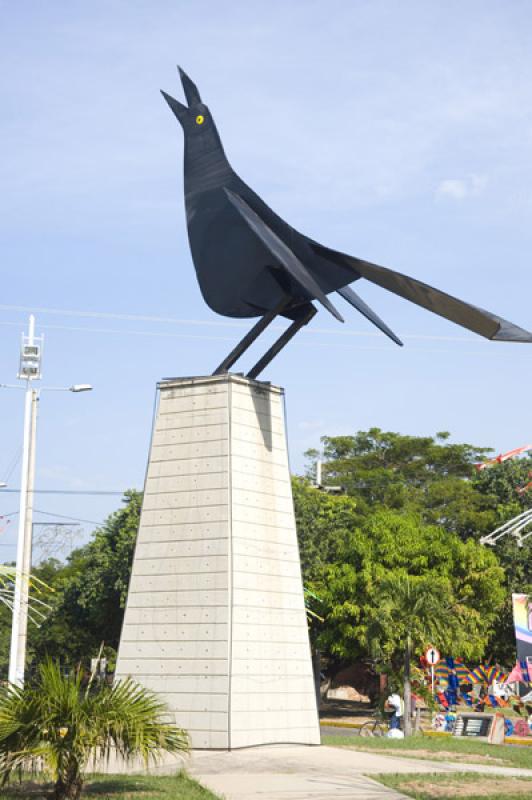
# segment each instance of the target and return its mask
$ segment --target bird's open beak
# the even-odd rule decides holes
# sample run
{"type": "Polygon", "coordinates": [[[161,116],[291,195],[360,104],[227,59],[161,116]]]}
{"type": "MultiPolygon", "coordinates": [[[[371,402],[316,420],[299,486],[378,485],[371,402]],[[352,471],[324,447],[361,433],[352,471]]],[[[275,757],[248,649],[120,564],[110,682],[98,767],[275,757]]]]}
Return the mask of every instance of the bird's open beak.
{"type": "Polygon", "coordinates": [[[180,122],[184,122],[183,121],[188,111],[187,107],[165,92],[161,89],[161,93],[175,115],[180,122]]]}
{"type": "Polygon", "coordinates": [[[201,99],[199,91],[197,87],[180,66],[178,69],[185,95],[189,108],[201,103],[201,99]]]}

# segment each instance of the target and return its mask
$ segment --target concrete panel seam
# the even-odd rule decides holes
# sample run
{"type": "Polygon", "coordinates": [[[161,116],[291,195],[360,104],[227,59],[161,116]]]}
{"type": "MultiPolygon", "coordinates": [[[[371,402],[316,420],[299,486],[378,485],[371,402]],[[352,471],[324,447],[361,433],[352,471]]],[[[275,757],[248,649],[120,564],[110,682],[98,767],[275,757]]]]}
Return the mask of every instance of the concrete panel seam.
{"type": "MultiPolygon", "coordinates": [[[[146,492],[146,496],[151,497],[157,497],[163,495],[169,494],[173,495],[188,494],[192,492],[200,492],[217,491],[225,489],[225,486],[213,486],[205,489],[199,488],[192,489],[188,488],[180,489],[178,488],[170,490],[167,489],[158,491],[150,490],[146,492]]],[[[291,499],[288,494],[284,495],[280,495],[274,491],[269,491],[263,490],[253,487],[235,487],[241,492],[248,492],[251,494],[275,498],[279,498],[283,500],[291,499]]],[[[165,479],[170,477],[181,478],[186,476],[180,475],[174,476],[165,476],[165,479]]],[[[154,478],[149,480],[155,480],[154,478]]]]}
{"type": "MultiPolygon", "coordinates": [[[[202,505],[194,504],[186,506],[182,505],[174,508],[164,508],[160,509],[161,512],[165,512],[171,510],[181,510],[202,508],[217,508],[215,507],[225,508],[227,505],[217,502],[219,503],[205,504],[200,504],[202,505]]],[[[149,508],[145,510],[155,513],[157,512],[157,509],[149,509],[149,508]]],[[[288,513],[286,512],[280,512],[283,513],[288,513]]]]}
{"type": "MultiPolygon", "coordinates": [[[[165,544],[169,545],[187,542],[185,543],[201,542],[203,543],[208,542],[221,541],[226,542],[228,537],[220,537],[212,538],[208,538],[201,538],[193,539],[189,538],[183,539],[177,539],[173,538],[170,540],[157,540],[157,542],[150,542],[150,544],[159,544],[163,545],[165,544]]],[[[135,560],[140,561],[153,560],[153,556],[146,556],[144,557],[140,556],[135,560]]],[[[198,557],[200,556],[180,556],[180,558],[189,558],[198,557]]],[[[148,543],[142,542],[143,546],[148,543]]]]}
{"type": "MultiPolygon", "coordinates": [[[[234,442],[248,446],[254,447],[258,447],[258,445],[248,440],[237,436],[233,436],[234,442]]],[[[272,444],[268,450],[275,451],[284,455],[286,454],[286,449],[283,447],[276,447],[272,444]]],[[[212,440],[212,444],[216,441],[222,441],[221,439],[219,440],[212,440]]],[[[274,464],[281,465],[280,462],[274,462],[274,464]]],[[[265,461],[264,457],[260,457],[260,460],[265,461]]],[[[161,444],[157,446],[162,446],[161,444]]]]}
{"type": "Polygon", "coordinates": [[[213,445],[217,443],[225,443],[227,437],[221,436],[213,439],[194,439],[193,441],[179,442],[172,442],[154,443],[153,450],[155,452],[159,449],[164,447],[185,448],[202,444],[206,444],[213,445]]]}
{"type": "MultiPolygon", "coordinates": [[[[278,525],[280,524],[272,525],[269,523],[265,523],[254,520],[251,523],[248,519],[236,518],[233,514],[233,520],[238,522],[247,524],[254,528],[259,527],[264,528],[262,527],[272,528],[275,530],[281,530],[285,531],[295,532],[295,528],[293,524],[291,525],[278,525]]],[[[238,506],[244,510],[253,510],[246,506],[238,506]]],[[[247,537],[240,535],[239,538],[244,539],[247,537]]]]}
{"type": "MultiPolygon", "coordinates": [[[[197,420],[197,425],[190,424],[185,428],[182,426],[176,425],[176,427],[168,426],[169,427],[159,428],[160,432],[168,433],[168,432],[187,429],[214,427],[218,427],[221,425],[225,425],[225,423],[218,420],[214,421],[208,422],[197,420]]],[[[174,415],[179,418],[185,415],[178,412],[174,412],[174,415]]],[[[172,416],[170,413],[166,416],[172,416]]]]}

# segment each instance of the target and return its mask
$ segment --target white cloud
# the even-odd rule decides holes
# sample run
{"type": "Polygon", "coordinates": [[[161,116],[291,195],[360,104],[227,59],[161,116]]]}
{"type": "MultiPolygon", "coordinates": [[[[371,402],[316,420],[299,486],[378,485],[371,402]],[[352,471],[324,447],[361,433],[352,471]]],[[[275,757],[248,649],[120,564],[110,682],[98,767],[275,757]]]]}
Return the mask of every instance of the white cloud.
{"type": "Polygon", "coordinates": [[[473,174],[463,178],[443,179],[436,188],[436,195],[448,197],[457,200],[462,200],[469,197],[475,197],[481,195],[484,191],[487,185],[488,180],[486,175],[477,175],[473,174]]]}

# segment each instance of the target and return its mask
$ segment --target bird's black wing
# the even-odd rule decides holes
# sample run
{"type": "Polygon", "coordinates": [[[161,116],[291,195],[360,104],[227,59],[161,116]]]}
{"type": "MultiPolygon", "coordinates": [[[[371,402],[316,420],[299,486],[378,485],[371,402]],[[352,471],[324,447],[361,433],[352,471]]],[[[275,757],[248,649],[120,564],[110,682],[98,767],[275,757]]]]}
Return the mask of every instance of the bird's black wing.
{"type": "Polygon", "coordinates": [[[230,202],[248,226],[270,252],[275,262],[286,271],[292,280],[307,294],[309,299],[316,299],[336,318],[342,323],[344,320],[315,280],[292,250],[287,246],[248,204],[241,196],[225,188],[224,190],[230,202]]]}
{"type": "Polygon", "coordinates": [[[494,314],[460,300],[411,277],[380,266],[327,248],[308,239],[309,244],[317,255],[335,264],[348,265],[353,269],[353,279],[363,278],[396,294],[490,340],[532,343],[532,334],[494,314]]]}
{"type": "Polygon", "coordinates": [[[404,346],[402,342],[386,324],[362,299],[349,285],[336,290],[341,296],[393,341],[400,346],[404,346]]]}

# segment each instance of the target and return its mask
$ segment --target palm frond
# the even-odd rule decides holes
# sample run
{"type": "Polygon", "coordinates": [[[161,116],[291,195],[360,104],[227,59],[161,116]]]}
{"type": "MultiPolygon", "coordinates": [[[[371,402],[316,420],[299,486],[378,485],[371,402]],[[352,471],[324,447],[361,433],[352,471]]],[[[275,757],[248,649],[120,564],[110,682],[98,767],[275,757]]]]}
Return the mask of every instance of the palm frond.
{"type": "Polygon", "coordinates": [[[157,696],[130,679],[111,685],[85,687],[83,673],[79,670],[65,677],[57,664],[47,661],[40,665],[37,681],[22,688],[12,685],[0,687],[0,778],[5,783],[14,771],[28,765],[32,759],[41,759],[56,782],[65,785],[74,779],[80,779],[91,757],[108,758],[113,750],[127,761],[140,756],[145,763],[158,760],[163,752],[176,753],[188,750],[188,737],[186,732],[166,720],[167,708],[157,696]]]}

